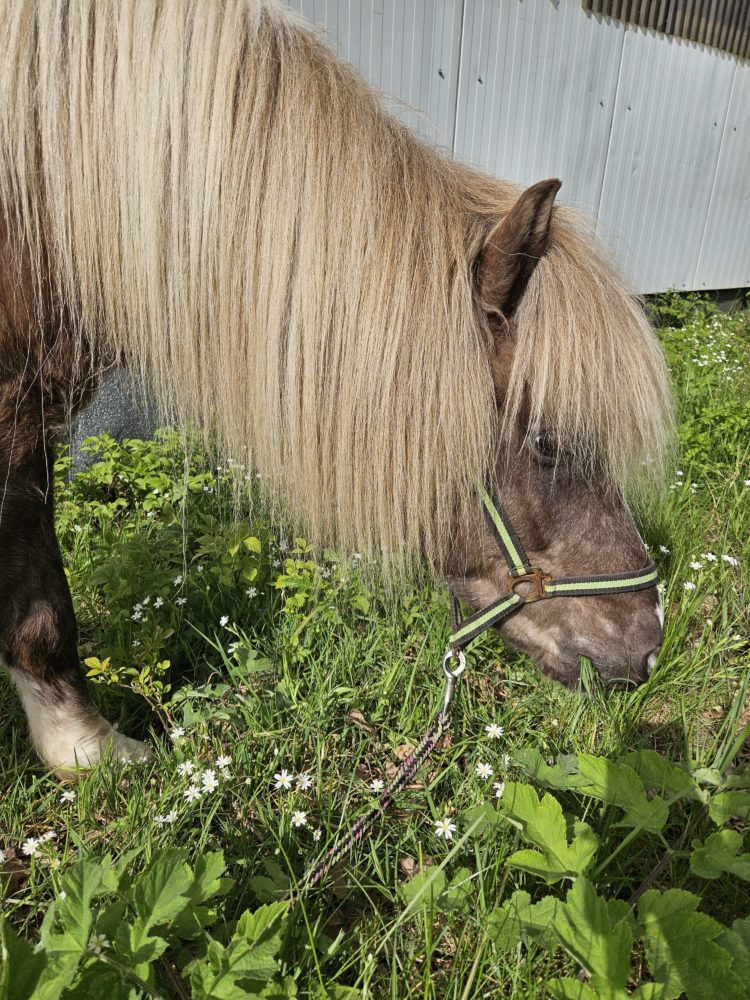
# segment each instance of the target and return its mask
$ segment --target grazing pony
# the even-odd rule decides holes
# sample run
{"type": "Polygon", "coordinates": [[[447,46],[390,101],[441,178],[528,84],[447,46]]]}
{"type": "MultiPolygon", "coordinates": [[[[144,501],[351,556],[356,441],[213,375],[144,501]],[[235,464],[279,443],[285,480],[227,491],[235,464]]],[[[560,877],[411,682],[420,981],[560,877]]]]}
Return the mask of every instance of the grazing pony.
{"type": "MultiPolygon", "coordinates": [[[[417,139],[388,114],[362,79],[274,0],[29,0],[0,3],[0,654],[20,695],[41,760],[62,772],[96,761],[108,739],[122,757],[138,755],[142,746],[114,731],[93,706],[80,671],[73,606],[54,529],[51,470],[56,439],[106,367],[119,362],[154,385],[164,419],[201,427],[226,453],[259,471],[277,508],[314,538],[375,555],[397,577],[427,562],[471,608],[484,607],[506,591],[509,571],[482,517],[477,482],[496,488],[530,559],[554,576],[639,570],[648,558],[623,497],[659,475],[669,445],[671,410],[663,357],[640,307],[575,213],[553,205],[560,182],[547,180],[525,190],[454,163],[417,139]]],[[[605,680],[644,679],[662,640],[657,590],[533,603],[503,621],[501,632],[552,676],[571,685],[578,677],[579,654],[590,656],[605,680]]]]}

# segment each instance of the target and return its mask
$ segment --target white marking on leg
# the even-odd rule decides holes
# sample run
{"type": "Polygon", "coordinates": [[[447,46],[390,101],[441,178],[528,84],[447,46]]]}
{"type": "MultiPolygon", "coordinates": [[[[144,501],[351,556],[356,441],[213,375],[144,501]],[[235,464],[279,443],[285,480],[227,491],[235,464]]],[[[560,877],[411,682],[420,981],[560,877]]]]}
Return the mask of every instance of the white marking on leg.
{"type": "Polygon", "coordinates": [[[26,712],[32,741],[42,761],[60,774],[69,774],[97,763],[106,747],[111,741],[117,760],[144,760],[149,753],[145,745],[116,731],[92,705],[81,703],[72,691],[69,699],[57,700],[55,690],[17,669],[10,668],[10,675],[26,712]]]}

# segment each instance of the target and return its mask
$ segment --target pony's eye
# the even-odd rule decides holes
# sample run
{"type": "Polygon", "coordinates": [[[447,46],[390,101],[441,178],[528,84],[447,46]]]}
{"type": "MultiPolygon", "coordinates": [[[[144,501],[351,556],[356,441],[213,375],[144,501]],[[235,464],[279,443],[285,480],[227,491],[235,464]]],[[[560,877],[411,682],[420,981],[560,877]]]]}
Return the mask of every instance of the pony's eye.
{"type": "Polygon", "coordinates": [[[534,437],[530,442],[530,448],[535,457],[544,464],[552,464],[556,463],[559,457],[559,447],[555,438],[547,432],[542,432],[534,437]]]}

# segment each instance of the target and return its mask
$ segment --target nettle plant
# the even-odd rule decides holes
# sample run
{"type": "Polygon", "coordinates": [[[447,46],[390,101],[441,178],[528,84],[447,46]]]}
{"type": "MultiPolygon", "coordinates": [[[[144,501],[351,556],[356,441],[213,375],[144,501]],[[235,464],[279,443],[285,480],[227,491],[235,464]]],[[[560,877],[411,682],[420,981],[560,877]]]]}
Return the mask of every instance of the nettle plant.
{"type": "MultiPolygon", "coordinates": [[[[469,809],[458,818],[457,828],[467,830],[461,839],[486,838],[511,826],[524,846],[504,858],[506,869],[528,879],[526,888],[518,888],[488,915],[483,932],[500,954],[514,953],[521,946],[531,954],[565,952],[581,968],[577,978],[561,977],[545,982],[547,994],[559,1000],[625,1000],[674,1000],[678,998],[746,998],[750,976],[750,915],[726,926],[698,909],[702,897],[679,887],[660,891],[649,887],[668,866],[700,881],[728,877],[750,883],[750,858],[742,830],[750,825],[750,770],[676,765],[651,749],[631,752],[614,761],[584,753],[560,757],[555,764],[548,764],[536,749],[514,753],[513,763],[534,782],[510,781],[503,786],[496,808],[486,804],[469,809]],[[630,899],[612,898],[611,884],[614,861],[623,854],[631,865],[638,853],[656,845],[663,855],[630,899]],[[668,829],[680,829],[682,847],[667,840],[668,829]],[[538,884],[556,888],[545,894],[538,884]]],[[[469,916],[477,907],[476,876],[467,868],[459,868],[450,879],[442,866],[422,871],[401,890],[409,911],[420,905],[439,912],[469,916]]],[[[750,731],[749,724],[727,750],[731,760],[750,731]]]]}

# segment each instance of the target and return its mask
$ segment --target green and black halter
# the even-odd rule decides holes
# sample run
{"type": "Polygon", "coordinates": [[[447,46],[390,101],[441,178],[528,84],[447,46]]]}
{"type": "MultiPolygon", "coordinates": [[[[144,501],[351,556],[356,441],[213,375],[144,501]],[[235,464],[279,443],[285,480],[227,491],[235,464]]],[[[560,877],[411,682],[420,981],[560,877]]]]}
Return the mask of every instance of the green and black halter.
{"type": "Polygon", "coordinates": [[[532,566],[524,549],[502,505],[482,486],[481,494],[487,522],[511,573],[507,592],[496,601],[465,619],[459,620],[457,601],[453,600],[453,630],[449,640],[449,649],[458,652],[485,630],[530,603],[553,597],[573,597],[616,594],[647,589],[656,585],[658,579],[656,567],[652,559],[640,570],[611,574],[576,577],[565,577],[554,579],[537,566],[532,566]],[[528,592],[518,593],[519,586],[528,592]]]}

